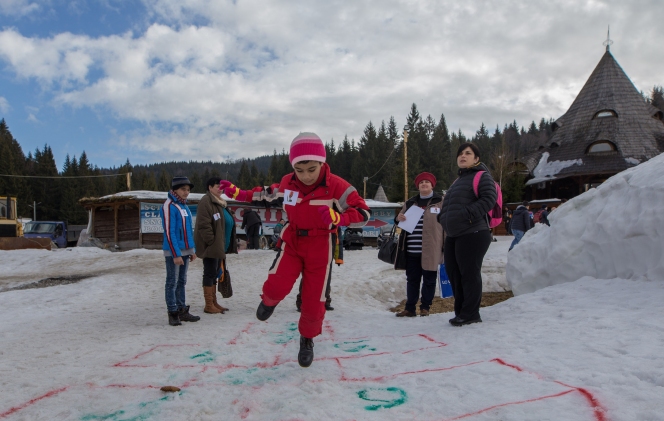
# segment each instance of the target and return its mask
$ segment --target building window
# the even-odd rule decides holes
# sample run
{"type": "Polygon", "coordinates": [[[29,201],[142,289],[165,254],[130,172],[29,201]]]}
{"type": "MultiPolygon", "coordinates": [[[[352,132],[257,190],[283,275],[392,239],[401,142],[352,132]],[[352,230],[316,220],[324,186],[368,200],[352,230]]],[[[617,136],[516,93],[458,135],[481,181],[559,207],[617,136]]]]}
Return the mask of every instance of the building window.
{"type": "Polygon", "coordinates": [[[616,150],[616,148],[614,144],[608,141],[603,140],[594,143],[590,145],[587,151],[588,155],[589,154],[604,152],[611,152],[616,150]]]}
{"type": "Polygon", "coordinates": [[[593,119],[598,118],[615,117],[617,118],[618,117],[617,113],[613,110],[607,110],[601,110],[596,113],[593,118],[593,119]]]}

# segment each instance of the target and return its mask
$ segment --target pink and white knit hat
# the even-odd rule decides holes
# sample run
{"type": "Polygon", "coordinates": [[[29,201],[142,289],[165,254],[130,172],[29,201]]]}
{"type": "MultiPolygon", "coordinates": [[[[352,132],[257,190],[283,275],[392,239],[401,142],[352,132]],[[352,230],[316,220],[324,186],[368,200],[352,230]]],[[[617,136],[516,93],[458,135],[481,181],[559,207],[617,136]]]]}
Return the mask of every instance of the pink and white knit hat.
{"type": "Polygon", "coordinates": [[[326,162],[326,152],[325,147],[322,141],[315,133],[309,132],[303,132],[294,138],[291,144],[290,148],[289,159],[292,166],[298,162],[310,160],[322,162],[326,162]]]}

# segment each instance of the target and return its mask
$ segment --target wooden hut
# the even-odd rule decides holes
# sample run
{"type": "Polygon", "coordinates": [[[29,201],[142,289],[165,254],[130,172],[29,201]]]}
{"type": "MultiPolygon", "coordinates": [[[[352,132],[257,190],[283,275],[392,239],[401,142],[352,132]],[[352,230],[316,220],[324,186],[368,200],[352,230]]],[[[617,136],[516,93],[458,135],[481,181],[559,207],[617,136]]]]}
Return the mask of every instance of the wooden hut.
{"type": "Polygon", "coordinates": [[[664,114],[644,99],[612,55],[607,44],[605,53],[566,113],[554,122],[552,135],[547,144],[540,146],[539,150],[520,159],[521,168],[526,169],[528,174],[526,196],[529,200],[551,198],[571,198],[600,184],[613,175],[650,159],[664,151],[664,114]]]}

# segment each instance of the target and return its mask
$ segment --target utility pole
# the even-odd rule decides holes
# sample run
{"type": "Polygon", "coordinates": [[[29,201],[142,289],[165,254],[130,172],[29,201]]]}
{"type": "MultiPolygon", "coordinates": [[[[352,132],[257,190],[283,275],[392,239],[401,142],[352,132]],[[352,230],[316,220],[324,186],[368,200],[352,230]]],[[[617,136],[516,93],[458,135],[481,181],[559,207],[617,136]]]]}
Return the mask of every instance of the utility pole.
{"type": "Polygon", "coordinates": [[[28,206],[33,208],[33,221],[35,221],[37,220],[36,215],[36,211],[37,205],[39,205],[43,203],[41,202],[37,203],[36,201],[33,201],[33,205],[28,205],[28,206]]]}
{"type": "Polygon", "coordinates": [[[404,129],[404,134],[403,132],[404,139],[403,143],[404,151],[404,201],[405,203],[408,199],[408,189],[407,156],[407,146],[408,134],[407,130],[404,129]]]}
{"type": "Polygon", "coordinates": [[[130,191],[131,191],[131,180],[132,172],[127,172],[126,174],[126,178],[127,190],[130,191]]]}
{"type": "Polygon", "coordinates": [[[368,179],[368,177],[364,177],[363,179],[364,189],[363,195],[363,199],[366,199],[366,183],[368,179]]]}

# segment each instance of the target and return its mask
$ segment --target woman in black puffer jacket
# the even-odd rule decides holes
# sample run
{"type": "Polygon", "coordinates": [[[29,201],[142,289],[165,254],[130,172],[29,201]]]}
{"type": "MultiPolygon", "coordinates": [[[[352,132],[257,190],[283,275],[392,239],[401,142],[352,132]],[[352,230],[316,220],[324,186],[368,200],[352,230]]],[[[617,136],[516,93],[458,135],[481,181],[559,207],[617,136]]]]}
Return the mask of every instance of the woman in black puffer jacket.
{"type": "Polygon", "coordinates": [[[445,196],[439,220],[446,234],[444,245],[444,261],[455,298],[455,317],[449,321],[454,327],[474,323],[481,322],[479,311],[482,293],[482,285],[481,270],[483,259],[492,240],[487,212],[494,207],[497,197],[495,183],[485,165],[481,163],[479,149],[473,143],[464,143],[457,150],[458,178],[450,187],[445,196]],[[473,188],[473,180],[478,171],[484,171],[480,178],[477,196],[473,188]]]}

